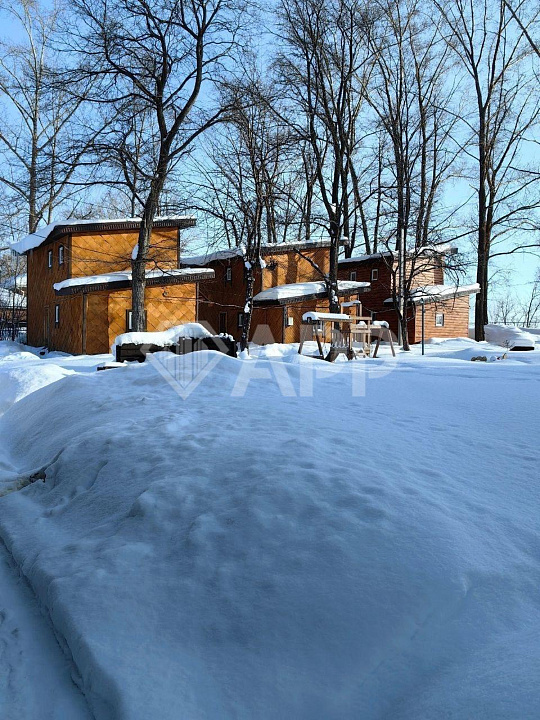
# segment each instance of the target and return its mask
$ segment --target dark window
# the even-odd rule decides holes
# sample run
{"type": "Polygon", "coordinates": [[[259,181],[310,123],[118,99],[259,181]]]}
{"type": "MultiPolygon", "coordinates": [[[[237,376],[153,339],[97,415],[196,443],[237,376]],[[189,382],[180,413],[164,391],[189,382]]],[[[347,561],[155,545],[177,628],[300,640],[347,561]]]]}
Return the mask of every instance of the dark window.
{"type": "Polygon", "coordinates": [[[48,268],[51,269],[53,265],[53,253],[52,249],[48,251],[48,268]]]}
{"type": "Polygon", "coordinates": [[[378,280],[378,270],[377,268],[373,268],[371,272],[371,280],[374,281],[378,280]]]}
{"type": "Polygon", "coordinates": [[[238,313],[237,324],[238,329],[243,327],[244,319],[244,313],[238,313]]]}
{"type": "Polygon", "coordinates": [[[228,282],[232,282],[232,266],[231,268],[230,266],[226,268],[225,277],[225,281],[228,282]]]}
{"type": "Polygon", "coordinates": [[[59,246],[58,255],[58,261],[59,265],[63,265],[64,263],[64,246],[62,245],[59,246]]]}
{"type": "Polygon", "coordinates": [[[220,312],[219,315],[219,333],[227,333],[227,312],[220,312]]]}
{"type": "Polygon", "coordinates": [[[357,277],[357,275],[356,271],[351,271],[350,274],[350,281],[356,281],[357,277]]]}
{"type": "Polygon", "coordinates": [[[60,307],[57,303],[55,306],[55,327],[59,327],[60,321],[60,307]]]}

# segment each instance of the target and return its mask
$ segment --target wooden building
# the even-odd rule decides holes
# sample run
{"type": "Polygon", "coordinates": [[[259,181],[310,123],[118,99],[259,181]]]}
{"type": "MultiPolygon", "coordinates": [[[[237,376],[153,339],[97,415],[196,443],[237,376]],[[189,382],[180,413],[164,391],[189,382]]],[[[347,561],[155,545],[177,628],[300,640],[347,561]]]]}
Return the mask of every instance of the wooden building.
{"type": "MultiPolygon", "coordinates": [[[[131,330],[131,258],[137,244],[140,221],[136,219],[54,223],[12,245],[14,250],[27,255],[28,269],[28,344],[71,353],[107,353],[116,335],[131,330]]],[[[213,277],[212,270],[197,268],[178,268],[180,252],[180,230],[196,225],[193,217],[156,218],[147,265],[146,316],[147,331],[159,331],[182,323],[197,321],[199,283],[213,277]]]]}
{"type": "MultiPolygon", "coordinates": [[[[436,337],[468,337],[470,295],[479,292],[478,284],[461,286],[445,285],[445,271],[446,253],[455,252],[454,248],[441,245],[440,250],[431,247],[425,261],[416,258],[416,272],[410,273],[413,277],[410,296],[407,307],[409,343],[419,343],[422,337],[421,306],[423,301],[425,309],[425,338],[436,337]]],[[[362,297],[364,313],[370,313],[373,319],[388,322],[393,333],[397,335],[398,321],[392,298],[397,277],[397,265],[393,253],[385,252],[342,259],[339,264],[339,278],[342,280],[370,282],[370,288],[362,297]]]]}
{"type": "MultiPolygon", "coordinates": [[[[264,267],[255,271],[254,304],[250,339],[259,344],[299,342],[302,315],[309,311],[328,311],[328,300],[321,274],[329,272],[330,252],[330,242],[318,240],[307,243],[289,243],[265,245],[260,248],[264,267]]],[[[181,258],[180,266],[189,267],[204,267],[212,270],[215,277],[200,287],[198,320],[213,332],[231,334],[236,340],[240,339],[246,300],[245,267],[244,258],[240,249],[234,248],[205,255],[181,258]]],[[[367,284],[343,282],[339,291],[341,298],[356,296],[367,289],[367,284]]]]}

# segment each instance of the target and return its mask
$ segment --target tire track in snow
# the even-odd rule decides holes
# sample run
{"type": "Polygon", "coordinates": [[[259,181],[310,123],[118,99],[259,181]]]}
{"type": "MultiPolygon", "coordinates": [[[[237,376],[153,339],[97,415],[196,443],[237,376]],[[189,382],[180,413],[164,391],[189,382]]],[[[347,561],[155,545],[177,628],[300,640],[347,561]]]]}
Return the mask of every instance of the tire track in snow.
{"type": "Polygon", "coordinates": [[[42,615],[37,601],[26,581],[21,577],[10,553],[0,539],[0,719],[5,720],[93,720],[85,699],[72,680],[70,673],[70,664],[57,642],[49,621],[42,615]]]}

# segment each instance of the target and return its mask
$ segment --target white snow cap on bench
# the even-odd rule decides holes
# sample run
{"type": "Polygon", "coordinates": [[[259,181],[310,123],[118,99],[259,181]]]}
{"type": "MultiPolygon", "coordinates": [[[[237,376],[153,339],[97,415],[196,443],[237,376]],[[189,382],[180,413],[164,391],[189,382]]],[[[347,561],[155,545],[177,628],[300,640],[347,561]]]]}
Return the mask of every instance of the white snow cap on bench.
{"type": "Polygon", "coordinates": [[[311,311],[303,314],[302,319],[305,322],[316,322],[324,320],[335,321],[340,321],[349,320],[350,316],[346,314],[336,313],[315,312],[311,311]]]}
{"type": "Polygon", "coordinates": [[[122,334],[116,337],[112,347],[113,353],[115,347],[127,344],[148,345],[152,345],[164,347],[171,345],[181,338],[188,338],[199,339],[211,336],[211,333],[199,323],[187,323],[181,325],[175,326],[167,330],[159,332],[130,332],[122,334]]]}
{"type": "Polygon", "coordinates": [[[372,321],[372,327],[377,328],[389,328],[389,323],[386,321],[372,321]]]}

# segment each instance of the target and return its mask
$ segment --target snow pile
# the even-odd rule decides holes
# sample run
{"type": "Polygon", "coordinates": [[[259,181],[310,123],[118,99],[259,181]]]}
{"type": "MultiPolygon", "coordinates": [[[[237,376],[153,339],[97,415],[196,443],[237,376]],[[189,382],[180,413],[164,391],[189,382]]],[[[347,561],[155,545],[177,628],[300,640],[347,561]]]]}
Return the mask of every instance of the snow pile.
{"type": "Polygon", "coordinates": [[[535,479],[540,461],[537,439],[540,362],[507,361],[488,365],[403,354],[398,359],[332,364],[298,356],[290,346],[268,346],[265,359],[241,360],[210,352],[168,357],[169,378],[153,364],[130,365],[94,374],[74,374],[19,401],[0,420],[0,435],[22,477],[41,471],[46,479],[0,499],[0,532],[42,604],[78,671],[78,681],[97,720],[236,718],[319,720],[412,720],[443,717],[518,720],[535,717],[540,703],[540,563],[538,552],[540,489],[535,479]],[[196,381],[186,401],[174,389],[196,381]]]}
{"type": "Polygon", "coordinates": [[[336,313],[316,312],[311,311],[303,314],[302,319],[305,322],[316,322],[324,320],[335,321],[345,321],[350,320],[350,316],[347,314],[336,313]]]}
{"type": "Polygon", "coordinates": [[[12,405],[28,395],[45,386],[55,382],[73,373],[54,364],[46,364],[36,360],[35,356],[30,353],[18,353],[15,359],[8,363],[0,358],[0,415],[7,411],[12,405]],[[31,365],[29,361],[33,361],[31,365]]]}
{"type": "Polygon", "coordinates": [[[189,338],[198,339],[212,336],[211,333],[199,323],[188,323],[176,326],[164,331],[154,332],[130,332],[122,334],[116,337],[112,347],[113,355],[115,347],[127,344],[154,345],[160,347],[166,347],[172,345],[181,338],[189,338]]]}
{"type": "Polygon", "coordinates": [[[486,341],[506,348],[511,350],[518,349],[527,349],[534,350],[536,339],[533,334],[523,330],[516,326],[505,326],[489,324],[484,327],[486,341]]]}

